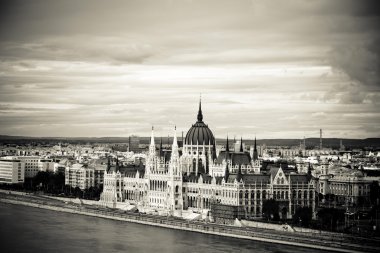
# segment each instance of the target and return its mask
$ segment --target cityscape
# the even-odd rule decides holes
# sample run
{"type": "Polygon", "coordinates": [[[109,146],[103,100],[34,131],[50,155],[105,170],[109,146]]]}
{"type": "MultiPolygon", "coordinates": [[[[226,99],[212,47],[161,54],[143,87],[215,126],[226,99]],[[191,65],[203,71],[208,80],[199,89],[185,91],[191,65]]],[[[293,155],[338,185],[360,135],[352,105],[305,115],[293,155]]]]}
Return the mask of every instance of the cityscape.
{"type": "Polygon", "coordinates": [[[1,1],[0,30],[0,161],[0,250],[6,252],[153,252],[378,252],[380,248],[380,117],[378,107],[380,94],[379,35],[380,5],[375,1],[219,1],[115,1],[114,5],[101,2],[49,2],[41,0],[29,3],[1,1]]]}

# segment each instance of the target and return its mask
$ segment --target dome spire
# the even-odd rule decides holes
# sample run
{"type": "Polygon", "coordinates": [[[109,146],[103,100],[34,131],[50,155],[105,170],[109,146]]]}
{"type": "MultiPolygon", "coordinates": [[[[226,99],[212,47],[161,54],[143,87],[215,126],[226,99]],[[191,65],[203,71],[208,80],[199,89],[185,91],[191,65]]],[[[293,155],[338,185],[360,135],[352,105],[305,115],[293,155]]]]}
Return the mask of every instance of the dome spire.
{"type": "Polygon", "coordinates": [[[228,133],[227,135],[226,148],[226,152],[229,152],[229,144],[228,133]]]}
{"type": "Polygon", "coordinates": [[[201,108],[201,96],[200,94],[199,109],[197,117],[198,122],[202,122],[203,120],[203,116],[201,108]]]}

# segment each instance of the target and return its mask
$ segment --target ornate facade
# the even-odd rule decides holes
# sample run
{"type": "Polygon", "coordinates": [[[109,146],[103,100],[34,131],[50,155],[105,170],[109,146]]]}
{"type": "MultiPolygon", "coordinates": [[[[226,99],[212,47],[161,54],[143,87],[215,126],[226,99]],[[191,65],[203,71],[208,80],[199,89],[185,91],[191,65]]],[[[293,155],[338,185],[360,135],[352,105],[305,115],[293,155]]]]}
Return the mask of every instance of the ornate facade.
{"type": "Polygon", "coordinates": [[[161,156],[156,150],[153,128],[149,150],[144,171],[126,172],[115,171],[106,173],[104,179],[104,189],[100,200],[104,205],[116,207],[118,203],[128,202],[135,205],[140,209],[160,211],[169,215],[182,216],[184,211],[191,211],[199,213],[206,213],[211,209],[211,204],[219,204],[239,207],[243,212],[245,218],[261,217],[265,200],[274,199],[280,203],[280,215],[284,218],[290,218],[297,208],[303,206],[311,207],[314,212],[315,204],[315,183],[310,173],[299,174],[295,172],[280,168],[271,168],[265,171],[261,171],[261,164],[257,156],[256,141],[254,146],[255,153],[251,159],[249,152],[244,152],[241,145],[240,151],[229,152],[228,137],[225,149],[216,156],[215,145],[215,139],[212,132],[204,122],[200,103],[196,122],[187,133],[182,149],[182,156],[180,154],[175,130],[170,159],[161,156]]]}

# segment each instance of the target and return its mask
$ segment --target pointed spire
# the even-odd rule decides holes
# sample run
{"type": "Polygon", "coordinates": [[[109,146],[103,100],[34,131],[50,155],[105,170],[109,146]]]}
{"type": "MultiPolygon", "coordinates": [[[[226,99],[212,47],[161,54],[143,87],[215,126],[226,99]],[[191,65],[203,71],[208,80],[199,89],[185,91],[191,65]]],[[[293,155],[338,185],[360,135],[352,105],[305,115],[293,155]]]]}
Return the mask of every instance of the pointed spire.
{"type": "Polygon", "coordinates": [[[200,98],[199,105],[199,109],[197,117],[198,122],[202,122],[203,120],[203,116],[201,106],[201,96],[200,98]]]}
{"type": "Polygon", "coordinates": [[[156,150],[155,146],[154,135],[154,127],[152,126],[151,140],[149,148],[149,156],[152,160],[154,158],[156,150]]]}
{"type": "Polygon", "coordinates": [[[179,158],[178,145],[176,133],[176,127],[175,125],[174,134],[172,147],[171,160],[178,158],[179,158]]]}
{"type": "Polygon", "coordinates": [[[242,178],[241,164],[239,164],[237,176],[237,180],[239,183],[242,178]]]}
{"type": "Polygon", "coordinates": [[[227,134],[226,147],[226,152],[229,152],[229,141],[228,136],[227,134]]]}
{"type": "Polygon", "coordinates": [[[252,157],[254,161],[258,160],[257,144],[256,139],[256,134],[255,136],[254,145],[253,156],[254,157],[252,157]]]}
{"type": "Polygon", "coordinates": [[[178,147],[178,145],[176,133],[176,127],[175,125],[174,134],[173,141],[173,145],[171,146],[175,147],[178,147]]]}
{"type": "Polygon", "coordinates": [[[241,136],[240,147],[240,152],[243,152],[243,143],[242,138],[241,136]]]}
{"type": "Polygon", "coordinates": [[[110,158],[108,155],[107,160],[108,160],[107,163],[107,172],[109,172],[111,167],[110,158]]]}
{"type": "Polygon", "coordinates": [[[224,177],[226,183],[228,179],[230,174],[228,164],[228,163],[227,161],[225,172],[225,176],[224,177]]]}
{"type": "Polygon", "coordinates": [[[160,145],[160,149],[159,154],[161,158],[163,154],[162,138],[161,136],[160,145]]]}
{"type": "Polygon", "coordinates": [[[154,146],[155,145],[154,138],[154,128],[152,125],[151,139],[150,145],[154,146]]]}
{"type": "Polygon", "coordinates": [[[119,171],[119,161],[117,156],[116,159],[116,163],[115,168],[115,172],[119,171]]]}

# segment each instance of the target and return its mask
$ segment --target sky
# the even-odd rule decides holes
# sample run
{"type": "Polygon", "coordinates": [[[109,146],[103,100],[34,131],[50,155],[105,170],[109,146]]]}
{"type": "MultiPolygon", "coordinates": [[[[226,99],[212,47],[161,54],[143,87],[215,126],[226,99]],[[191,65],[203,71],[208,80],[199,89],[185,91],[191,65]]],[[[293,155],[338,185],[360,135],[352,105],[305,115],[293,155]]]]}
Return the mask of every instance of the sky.
{"type": "Polygon", "coordinates": [[[196,121],[199,100],[201,93],[204,121],[219,139],[227,135],[246,138],[306,138],[319,136],[319,129],[323,129],[324,137],[347,138],[380,137],[380,1],[352,0],[284,1],[244,0],[230,1],[218,0],[90,1],[76,0],[54,1],[6,1],[0,0],[0,135],[10,135],[62,137],[149,136],[153,124],[157,136],[172,135],[175,124],[178,132],[186,132],[196,121]]]}

